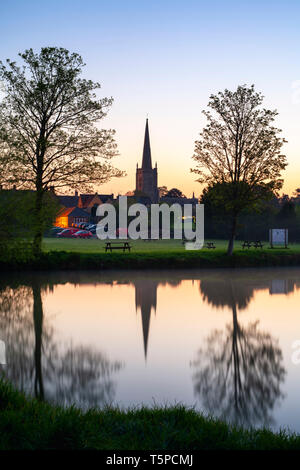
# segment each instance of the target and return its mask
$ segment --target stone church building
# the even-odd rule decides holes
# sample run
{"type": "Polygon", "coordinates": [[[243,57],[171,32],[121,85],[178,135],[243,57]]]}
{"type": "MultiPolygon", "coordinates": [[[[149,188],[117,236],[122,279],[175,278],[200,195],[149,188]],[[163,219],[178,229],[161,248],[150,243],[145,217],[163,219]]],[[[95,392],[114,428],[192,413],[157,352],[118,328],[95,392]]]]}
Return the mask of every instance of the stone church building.
{"type": "Polygon", "coordinates": [[[136,176],[136,188],[135,192],[140,202],[145,203],[163,203],[172,204],[177,203],[183,206],[185,204],[191,204],[195,205],[198,203],[198,199],[194,197],[194,192],[192,198],[180,197],[160,197],[158,187],[158,175],[157,164],[155,164],[155,168],[152,168],[152,160],[149,133],[148,118],[146,122],[142,162],[142,167],[139,169],[137,163],[136,176]]]}
{"type": "Polygon", "coordinates": [[[157,163],[153,169],[152,167],[152,163],[150,143],[148,122],[147,118],[146,122],[144,142],[142,162],[142,167],[138,169],[138,165],[137,163],[136,176],[136,194],[148,197],[151,201],[151,203],[157,203],[159,198],[157,180],[157,163]]]}

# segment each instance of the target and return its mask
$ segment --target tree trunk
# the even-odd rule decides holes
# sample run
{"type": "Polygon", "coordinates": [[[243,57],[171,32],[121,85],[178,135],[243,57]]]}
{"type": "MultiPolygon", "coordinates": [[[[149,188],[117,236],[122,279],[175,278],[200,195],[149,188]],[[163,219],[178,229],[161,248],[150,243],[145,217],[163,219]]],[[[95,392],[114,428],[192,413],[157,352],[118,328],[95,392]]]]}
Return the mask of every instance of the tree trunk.
{"type": "Polygon", "coordinates": [[[42,214],[43,206],[43,191],[40,187],[36,190],[35,209],[35,227],[34,232],[33,249],[33,253],[35,257],[39,257],[41,253],[42,249],[43,226],[43,218],[42,214]]]}
{"type": "Polygon", "coordinates": [[[237,222],[237,216],[238,215],[234,214],[232,219],[232,223],[230,237],[228,245],[227,254],[229,256],[231,256],[233,252],[234,245],[234,241],[236,236],[237,222]]]}

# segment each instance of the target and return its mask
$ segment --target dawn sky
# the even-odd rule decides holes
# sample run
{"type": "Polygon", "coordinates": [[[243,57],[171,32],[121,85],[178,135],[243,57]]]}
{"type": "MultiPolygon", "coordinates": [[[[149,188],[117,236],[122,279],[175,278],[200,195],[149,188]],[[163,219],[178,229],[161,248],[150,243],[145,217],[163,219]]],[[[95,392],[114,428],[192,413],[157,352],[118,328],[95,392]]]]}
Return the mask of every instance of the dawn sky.
{"type": "Polygon", "coordinates": [[[116,129],[116,137],[120,154],[114,161],[116,166],[127,171],[126,178],[111,181],[99,188],[99,192],[124,193],[135,188],[135,176],[136,162],[141,163],[145,119],[148,113],[153,164],[158,163],[159,186],[178,187],[188,196],[201,193],[201,186],[195,182],[195,176],[189,170],[193,165],[192,157],[195,140],[205,121],[200,111],[206,107],[210,95],[226,88],[233,89],[239,84],[254,84],[265,96],[265,106],[279,111],[277,124],[283,131],[282,135],[289,141],[284,148],[289,165],[283,175],[285,180],[284,191],[291,194],[300,184],[300,62],[299,58],[300,44],[300,0],[274,1],[200,1],[154,0],[148,1],[54,0],[50,3],[33,0],[0,0],[0,59],[17,59],[17,53],[31,47],[36,50],[43,46],[59,46],[81,54],[86,64],[84,75],[102,84],[101,96],[113,96],[114,104],[102,125],[116,129]]]}

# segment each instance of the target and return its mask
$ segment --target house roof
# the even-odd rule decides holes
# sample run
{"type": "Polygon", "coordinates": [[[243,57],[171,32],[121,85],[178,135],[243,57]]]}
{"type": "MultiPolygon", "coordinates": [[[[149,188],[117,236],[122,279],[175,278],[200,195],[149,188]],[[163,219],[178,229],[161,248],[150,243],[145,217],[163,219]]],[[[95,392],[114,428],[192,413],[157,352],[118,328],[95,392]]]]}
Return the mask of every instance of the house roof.
{"type": "Polygon", "coordinates": [[[188,204],[196,204],[198,203],[198,199],[196,198],[189,198],[181,197],[183,198],[178,197],[174,197],[164,196],[160,198],[160,202],[163,203],[163,202],[170,203],[170,204],[177,203],[181,205],[188,204]]]}
{"type": "Polygon", "coordinates": [[[102,202],[103,203],[104,203],[108,200],[113,200],[113,194],[98,194],[98,196],[102,202]]]}
{"type": "Polygon", "coordinates": [[[68,208],[72,207],[76,207],[78,205],[78,201],[79,197],[75,195],[56,195],[61,205],[68,208]]]}
{"type": "Polygon", "coordinates": [[[77,217],[85,217],[89,218],[89,213],[84,210],[80,208],[76,207],[68,207],[70,208],[65,208],[61,210],[58,214],[58,217],[64,217],[68,216],[77,217]]]}
{"type": "Polygon", "coordinates": [[[97,198],[97,194],[81,194],[80,197],[82,207],[87,207],[96,196],[97,198]]]}

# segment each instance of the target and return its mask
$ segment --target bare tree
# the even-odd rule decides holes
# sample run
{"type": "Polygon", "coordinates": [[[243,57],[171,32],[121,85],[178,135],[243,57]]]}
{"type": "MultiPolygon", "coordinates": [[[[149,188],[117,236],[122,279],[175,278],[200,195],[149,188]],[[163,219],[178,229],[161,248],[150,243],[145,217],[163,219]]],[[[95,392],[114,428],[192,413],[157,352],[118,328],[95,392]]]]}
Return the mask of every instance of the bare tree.
{"type": "Polygon", "coordinates": [[[249,87],[242,85],[233,92],[226,89],[216,95],[211,95],[208,105],[214,112],[202,111],[209,122],[200,134],[200,139],[195,142],[195,149],[193,157],[197,164],[191,171],[199,175],[198,181],[213,186],[218,186],[218,197],[222,199],[231,218],[231,230],[228,247],[228,255],[232,254],[237,227],[238,217],[242,210],[246,208],[253,208],[258,201],[281,188],[283,182],[280,175],[287,165],[285,156],[280,153],[282,145],[287,141],[277,135],[282,131],[271,125],[278,114],[276,110],[271,111],[261,107],[263,100],[262,94],[255,91],[254,86],[249,87]]]}
{"type": "Polygon", "coordinates": [[[44,196],[49,187],[62,188],[70,187],[87,189],[104,182],[114,176],[118,177],[124,174],[112,166],[109,160],[117,153],[113,130],[98,129],[97,124],[106,114],[112,103],[112,98],[97,99],[95,92],[100,87],[99,83],[81,78],[84,63],[81,57],[62,48],[42,48],[39,54],[30,49],[19,55],[25,64],[21,69],[15,62],[8,60],[6,66],[0,61],[0,77],[3,81],[6,95],[0,104],[0,162],[3,178],[7,184],[16,184],[17,187],[35,189],[35,216],[36,223],[34,240],[35,254],[40,254],[43,229],[42,211],[44,196]]]}

